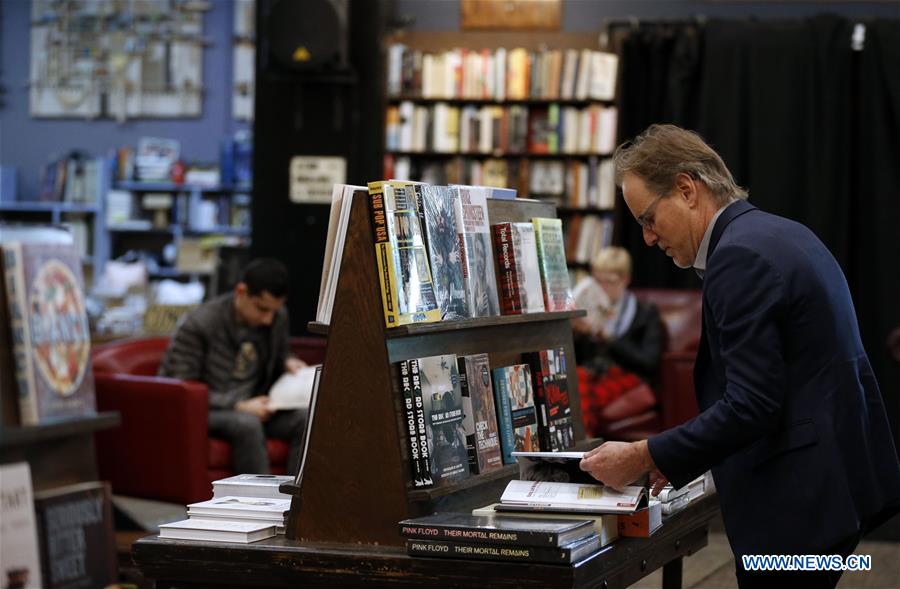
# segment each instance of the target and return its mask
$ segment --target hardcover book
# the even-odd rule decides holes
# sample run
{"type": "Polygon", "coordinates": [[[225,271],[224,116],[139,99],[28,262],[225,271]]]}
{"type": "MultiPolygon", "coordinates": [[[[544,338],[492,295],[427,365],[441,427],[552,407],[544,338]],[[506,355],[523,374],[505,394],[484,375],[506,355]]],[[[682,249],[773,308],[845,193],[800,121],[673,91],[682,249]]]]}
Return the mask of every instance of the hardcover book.
{"type": "Polygon", "coordinates": [[[368,183],[376,262],[379,276],[386,326],[391,327],[413,323],[440,321],[440,312],[435,299],[429,266],[422,236],[414,192],[408,182],[379,181],[368,183]]]}
{"type": "Polygon", "coordinates": [[[239,474],[212,482],[214,499],[230,495],[234,496],[267,498],[290,499],[290,495],[281,493],[279,488],[282,483],[292,482],[294,477],[287,475],[255,474],[239,474]]]}
{"type": "Polygon", "coordinates": [[[591,520],[594,531],[600,536],[600,547],[606,546],[618,537],[618,516],[611,514],[577,513],[565,513],[561,512],[553,513],[530,511],[513,512],[508,509],[498,511],[499,503],[494,503],[483,507],[473,509],[472,514],[478,516],[506,516],[543,520],[549,519],[556,520],[591,520]]]}
{"type": "Polygon", "coordinates": [[[464,417],[463,425],[465,430],[470,472],[476,474],[489,472],[502,467],[502,460],[489,361],[487,354],[477,354],[458,358],[464,417]]]}
{"type": "Polygon", "coordinates": [[[16,382],[19,398],[20,419],[21,425],[32,425],[64,417],[82,415],[95,412],[94,384],[90,358],[90,332],[86,310],[80,258],[72,246],[59,244],[10,242],[3,245],[5,280],[16,371],[16,382]]]}
{"type": "Polygon", "coordinates": [[[562,223],[560,219],[540,218],[534,218],[533,222],[536,234],[537,250],[541,274],[544,300],[546,310],[551,312],[558,311],[573,310],[575,306],[570,283],[563,242],[562,223]]]}
{"type": "Polygon", "coordinates": [[[512,544],[492,545],[460,543],[434,540],[406,540],[408,554],[416,556],[427,556],[487,560],[515,561],[557,564],[576,562],[597,551],[600,546],[600,539],[596,533],[561,547],[545,547],[521,546],[512,544]]]}
{"type": "Polygon", "coordinates": [[[420,185],[415,188],[421,193],[420,215],[423,220],[426,239],[426,247],[431,267],[436,299],[441,312],[441,320],[454,320],[468,317],[463,267],[459,240],[456,229],[454,203],[454,192],[450,187],[442,186],[420,185]]]}
{"type": "Polygon", "coordinates": [[[526,546],[546,546],[559,547],[594,534],[592,521],[586,517],[575,521],[563,519],[539,519],[510,516],[476,516],[469,513],[439,513],[417,518],[407,519],[400,522],[400,535],[410,539],[428,539],[490,544],[504,544],[526,546]]]}
{"type": "Polygon", "coordinates": [[[189,519],[160,525],[160,538],[239,543],[250,543],[276,535],[276,528],[273,524],[269,524],[250,521],[246,522],[218,520],[189,519]]]}
{"type": "Polygon", "coordinates": [[[538,416],[538,428],[541,446],[545,450],[557,452],[571,448],[574,444],[574,432],[568,388],[565,348],[560,347],[533,352],[525,356],[531,368],[535,403],[538,416]]]}
{"type": "Polygon", "coordinates": [[[526,363],[493,369],[493,374],[496,402],[503,409],[497,413],[501,437],[501,444],[505,464],[515,464],[515,459],[512,455],[513,451],[540,451],[537,422],[531,383],[530,369],[526,363]],[[499,423],[502,417],[504,423],[499,423]]]}
{"type": "Polygon", "coordinates": [[[483,317],[500,315],[500,311],[490,234],[487,200],[484,190],[462,186],[453,187],[456,194],[454,201],[456,229],[460,239],[468,313],[470,317],[483,317]]]}
{"type": "Polygon", "coordinates": [[[77,587],[106,587],[118,581],[118,575],[110,489],[108,483],[98,482],[88,482],[35,493],[35,506],[41,549],[42,572],[45,589],[69,589],[77,587]]]}
{"type": "Polygon", "coordinates": [[[187,510],[189,517],[201,519],[206,515],[216,516],[227,516],[236,518],[273,520],[283,522],[291,508],[291,499],[230,496],[225,496],[201,502],[189,504],[187,510]]]}
{"type": "Polygon", "coordinates": [[[493,224],[494,249],[497,265],[501,310],[504,315],[540,312],[545,310],[541,285],[540,269],[537,254],[534,227],[531,223],[506,223],[493,224]]]}
{"type": "Polygon", "coordinates": [[[463,420],[462,397],[456,356],[452,354],[418,358],[418,364],[429,454],[431,461],[431,472],[433,481],[437,485],[447,484],[467,478],[469,474],[468,455],[463,420]]]}

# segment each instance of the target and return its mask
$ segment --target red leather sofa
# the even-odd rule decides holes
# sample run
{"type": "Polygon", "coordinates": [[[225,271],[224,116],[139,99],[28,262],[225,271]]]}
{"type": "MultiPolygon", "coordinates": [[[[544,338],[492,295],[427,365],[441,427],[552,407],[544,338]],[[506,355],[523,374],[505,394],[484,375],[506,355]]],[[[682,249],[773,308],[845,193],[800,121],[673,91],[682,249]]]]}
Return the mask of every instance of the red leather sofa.
{"type": "MultiPolygon", "coordinates": [[[[207,422],[208,412],[207,387],[203,383],[158,377],[156,372],[168,344],[166,336],[118,341],[96,347],[92,354],[98,411],[119,411],[122,421],[120,427],[97,433],[96,440],[100,477],[111,482],[113,491],[118,494],[186,504],[209,499],[212,494],[211,481],[231,475],[232,451],[227,441],[209,436],[207,422]]],[[[292,339],[291,346],[295,355],[310,364],[324,362],[326,339],[305,337],[292,339]]],[[[285,474],[289,446],[284,440],[269,439],[266,444],[273,474],[285,474]]]]}
{"type": "Polygon", "coordinates": [[[631,441],[643,439],[687,421],[698,413],[693,383],[693,368],[701,332],[701,290],[652,289],[634,289],[634,294],[642,301],[657,305],[665,330],[665,342],[658,375],[652,385],[656,395],[655,400],[649,393],[620,397],[604,409],[607,423],[603,433],[605,438],[631,441]]]}

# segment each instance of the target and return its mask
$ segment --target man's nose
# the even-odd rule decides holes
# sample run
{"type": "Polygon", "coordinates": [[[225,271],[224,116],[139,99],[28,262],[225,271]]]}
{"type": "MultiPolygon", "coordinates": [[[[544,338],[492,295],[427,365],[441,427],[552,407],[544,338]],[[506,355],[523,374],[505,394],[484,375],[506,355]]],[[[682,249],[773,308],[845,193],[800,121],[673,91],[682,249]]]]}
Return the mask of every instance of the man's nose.
{"type": "Polygon", "coordinates": [[[659,240],[659,237],[650,229],[647,227],[642,227],[642,232],[644,240],[647,246],[653,247],[659,240]]]}

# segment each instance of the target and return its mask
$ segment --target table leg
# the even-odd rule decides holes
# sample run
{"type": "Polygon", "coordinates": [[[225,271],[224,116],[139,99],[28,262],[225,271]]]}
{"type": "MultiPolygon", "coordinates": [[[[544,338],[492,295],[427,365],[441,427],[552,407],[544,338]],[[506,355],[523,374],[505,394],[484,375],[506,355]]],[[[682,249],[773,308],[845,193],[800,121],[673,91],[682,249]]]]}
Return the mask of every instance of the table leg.
{"type": "Polygon", "coordinates": [[[671,561],[670,561],[663,566],[663,572],[662,589],[681,589],[682,585],[683,557],[679,557],[671,561]]]}

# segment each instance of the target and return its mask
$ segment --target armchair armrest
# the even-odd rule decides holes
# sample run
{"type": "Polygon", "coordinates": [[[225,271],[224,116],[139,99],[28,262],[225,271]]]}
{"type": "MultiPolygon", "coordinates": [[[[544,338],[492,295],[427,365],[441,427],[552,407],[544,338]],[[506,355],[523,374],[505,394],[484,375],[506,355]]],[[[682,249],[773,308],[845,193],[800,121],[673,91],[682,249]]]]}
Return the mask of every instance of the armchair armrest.
{"type": "Polygon", "coordinates": [[[97,406],[100,411],[115,410],[121,414],[122,421],[120,427],[97,434],[98,463],[101,476],[111,482],[115,493],[186,503],[199,496],[208,496],[210,491],[207,477],[208,447],[208,392],[205,384],[168,378],[104,373],[95,373],[97,406]]]}
{"type": "Polygon", "coordinates": [[[661,360],[659,386],[657,392],[661,418],[661,426],[663,430],[677,426],[699,414],[693,379],[693,370],[696,357],[696,351],[691,351],[665,352],[661,360]]]}

